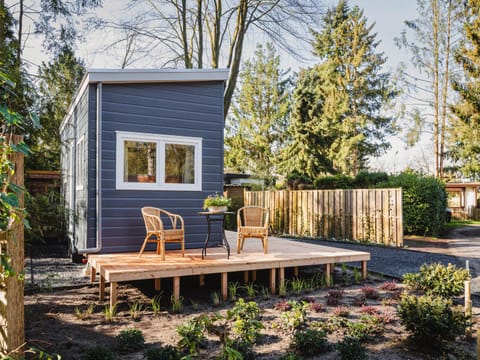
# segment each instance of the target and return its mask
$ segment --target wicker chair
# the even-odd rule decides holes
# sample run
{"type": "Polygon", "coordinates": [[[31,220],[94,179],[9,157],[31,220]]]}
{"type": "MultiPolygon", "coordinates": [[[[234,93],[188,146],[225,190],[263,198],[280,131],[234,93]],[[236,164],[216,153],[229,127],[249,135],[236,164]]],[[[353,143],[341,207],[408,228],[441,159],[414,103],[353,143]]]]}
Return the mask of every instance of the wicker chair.
{"type": "Polygon", "coordinates": [[[164,210],[152,207],[144,207],[141,209],[147,233],[138,256],[140,258],[148,242],[152,242],[157,244],[157,254],[161,254],[161,260],[165,260],[165,243],[170,242],[181,243],[182,256],[184,256],[184,223],[183,219],[180,215],[174,214],[164,210]],[[165,227],[164,222],[170,226],[165,227]]]}
{"type": "Polygon", "coordinates": [[[267,209],[257,206],[245,206],[238,210],[237,217],[237,254],[243,249],[244,242],[246,238],[257,238],[261,239],[265,255],[268,253],[268,229],[269,213],[267,209]]]}

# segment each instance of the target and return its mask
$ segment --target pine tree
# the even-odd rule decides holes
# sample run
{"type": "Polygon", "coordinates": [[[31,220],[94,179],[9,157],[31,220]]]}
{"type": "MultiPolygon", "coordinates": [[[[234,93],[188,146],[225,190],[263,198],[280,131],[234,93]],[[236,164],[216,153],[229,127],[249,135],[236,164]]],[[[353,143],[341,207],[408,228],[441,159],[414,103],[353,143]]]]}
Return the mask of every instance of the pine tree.
{"type": "Polygon", "coordinates": [[[289,79],[280,68],[280,60],[271,44],[267,44],[265,48],[258,44],[254,60],[247,60],[240,75],[241,87],[236,99],[231,116],[228,120],[226,140],[225,165],[227,169],[255,175],[271,183],[276,172],[277,153],[283,138],[290,106],[287,89],[289,79]]]}
{"type": "Polygon", "coordinates": [[[48,63],[43,62],[39,69],[39,77],[40,79],[38,88],[39,100],[39,107],[38,111],[40,120],[42,127],[31,134],[29,141],[32,151],[32,155],[26,158],[26,167],[30,169],[53,170],[59,170],[60,154],[61,149],[59,131],[60,124],[65,116],[77,88],[80,83],[85,72],[85,67],[83,61],[75,57],[74,53],[69,47],[64,47],[61,53],[54,59],[48,63]]]}
{"type": "Polygon", "coordinates": [[[453,81],[453,87],[459,96],[459,101],[451,108],[454,116],[450,130],[451,136],[451,157],[456,160],[463,175],[478,180],[480,173],[480,14],[480,0],[468,0],[468,19],[465,25],[465,41],[460,47],[456,55],[456,61],[462,66],[464,74],[464,81],[453,81]]]}
{"type": "Polygon", "coordinates": [[[369,156],[375,156],[380,154],[390,146],[385,140],[386,135],[394,131],[394,123],[391,117],[383,116],[381,112],[383,106],[395,96],[390,84],[390,74],[381,72],[386,59],[383,54],[376,51],[378,44],[372,25],[368,25],[362,11],[357,7],[350,9],[346,1],[340,1],[337,7],[327,11],[323,19],[324,25],[322,32],[315,33],[314,52],[321,62],[310,69],[303,71],[295,91],[290,131],[293,139],[283,154],[283,168],[288,172],[294,172],[311,177],[316,177],[322,173],[340,173],[354,175],[366,168],[369,156]]]}

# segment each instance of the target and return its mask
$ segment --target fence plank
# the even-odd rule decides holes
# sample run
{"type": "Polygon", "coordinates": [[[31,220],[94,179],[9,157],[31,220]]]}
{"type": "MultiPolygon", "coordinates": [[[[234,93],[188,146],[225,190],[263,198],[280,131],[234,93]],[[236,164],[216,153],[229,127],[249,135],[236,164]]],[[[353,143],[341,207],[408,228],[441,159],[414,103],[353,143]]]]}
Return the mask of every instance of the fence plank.
{"type": "Polygon", "coordinates": [[[374,242],[386,245],[403,246],[403,230],[402,193],[400,188],[394,189],[364,189],[342,190],[301,190],[263,191],[245,192],[245,204],[264,206],[270,210],[270,225],[273,233],[327,238],[338,237],[366,242],[374,242]]]}

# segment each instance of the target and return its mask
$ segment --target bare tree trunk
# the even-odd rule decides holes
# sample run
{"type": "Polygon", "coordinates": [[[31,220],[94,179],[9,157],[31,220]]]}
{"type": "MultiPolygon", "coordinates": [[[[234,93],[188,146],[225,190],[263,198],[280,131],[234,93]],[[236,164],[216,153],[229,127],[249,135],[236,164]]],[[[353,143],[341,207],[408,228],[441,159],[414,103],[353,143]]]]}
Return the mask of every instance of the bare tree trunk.
{"type": "Polygon", "coordinates": [[[17,35],[18,41],[18,46],[17,53],[16,64],[18,68],[18,72],[20,72],[21,63],[22,43],[23,22],[24,10],[24,2],[25,1],[21,0],[19,2],[19,8],[18,29],[18,37],[17,35]]]}
{"type": "Polygon", "coordinates": [[[181,30],[180,28],[181,33],[182,47],[183,47],[184,55],[185,68],[192,68],[192,64],[189,47],[187,29],[187,7],[186,0],[182,0],[182,4],[181,8],[176,4],[177,12],[177,16],[179,19],[181,26],[181,30]]]}
{"type": "Polygon", "coordinates": [[[220,39],[221,29],[222,7],[222,0],[215,0],[215,9],[213,23],[210,27],[209,31],[211,40],[211,54],[212,58],[211,63],[212,68],[218,68],[219,64],[220,50],[220,39]]]}
{"type": "Polygon", "coordinates": [[[235,32],[235,42],[233,52],[229,62],[230,66],[230,74],[228,84],[224,96],[224,119],[227,116],[236,84],[239,71],[243,46],[244,37],[246,32],[247,23],[246,19],[248,11],[248,0],[240,0],[237,16],[237,22],[235,32]]]}
{"type": "Polygon", "coordinates": [[[439,10],[437,0],[432,0],[433,20],[433,45],[434,49],[433,70],[434,103],[434,119],[433,124],[434,146],[434,176],[437,177],[439,176],[439,108],[440,104],[439,97],[439,51],[439,20],[440,22],[439,10]]]}
{"type": "Polygon", "coordinates": [[[439,176],[443,178],[444,172],[445,146],[445,133],[446,129],[447,109],[447,104],[449,83],[450,79],[449,74],[450,71],[449,66],[449,60],[451,48],[451,27],[452,5],[452,0],[448,0],[447,15],[446,47],[445,50],[445,66],[443,86],[442,93],[442,118],[440,132],[440,157],[439,176]]]}
{"type": "Polygon", "coordinates": [[[203,68],[203,27],[202,6],[202,0],[197,0],[197,12],[198,40],[198,67],[199,69],[203,68]]]}

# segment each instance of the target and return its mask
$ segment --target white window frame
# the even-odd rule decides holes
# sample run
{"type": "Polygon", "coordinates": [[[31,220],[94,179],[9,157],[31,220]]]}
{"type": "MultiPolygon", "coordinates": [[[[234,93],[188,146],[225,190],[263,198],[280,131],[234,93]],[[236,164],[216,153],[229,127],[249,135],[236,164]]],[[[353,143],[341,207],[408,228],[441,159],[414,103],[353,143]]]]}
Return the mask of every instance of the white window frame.
{"type": "Polygon", "coordinates": [[[86,163],[85,150],[86,152],[85,145],[85,139],[83,135],[76,141],[75,155],[76,153],[75,166],[76,164],[75,175],[75,190],[77,191],[84,190],[84,185],[86,181],[85,175],[86,169],[86,163]]]}
{"type": "Polygon", "coordinates": [[[202,191],[202,138],[143,133],[134,132],[116,131],[116,190],[157,190],[180,191],[202,191]],[[156,143],[156,179],[154,183],[128,182],[124,181],[124,141],[134,141],[151,142],[156,143]],[[176,144],[181,145],[194,146],[194,159],[195,163],[194,176],[194,184],[165,183],[165,144],[176,144]]]}

